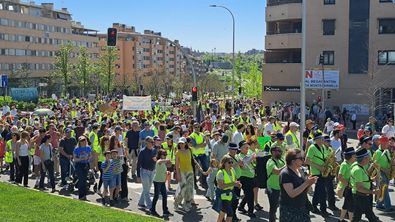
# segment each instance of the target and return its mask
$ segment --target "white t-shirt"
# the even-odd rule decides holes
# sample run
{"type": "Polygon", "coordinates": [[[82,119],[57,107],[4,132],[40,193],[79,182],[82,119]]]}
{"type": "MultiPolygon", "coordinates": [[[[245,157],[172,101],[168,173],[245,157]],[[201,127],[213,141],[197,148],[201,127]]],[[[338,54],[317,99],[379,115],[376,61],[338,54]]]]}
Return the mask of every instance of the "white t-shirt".
{"type": "Polygon", "coordinates": [[[237,132],[234,133],[232,138],[232,142],[238,145],[240,142],[244,140],[243,134],[242,133],[237,131],[237,132]]]}
{"type": "Polygon", "coordinates": [[[272,125],[269,121],[265,126],[264,131],[264,135],[266,136],[270,136],[271,133],[275,132],[274,131],[273,127],[273,123],[272,125]],[[269,131],[270,134],[268,134],[269,131]]]}
{"type": "Polygon", "coordinates": [[[328,121],[330,122],[326,122],[325,127],[326,129],[326,133],[329,133],[333,131],[334,127],[334,122],[332,121],[328,121]]]}
{"type": "Polygon", "coordinates": [[[342,160],[341,143],[341,140],[339,139],[336,140],[335,138],[331,138],[331,142],[330,143],[332,148],[335,152],[335,154],[337,162],[343,161],[342,160]]]}
{"type": "Polygon", "coordinates": [[[382,134],[388,137],[389,138],[394,137],[395,135],[395,127],[393,126],[391,126],[387,124],[382,128],[382,134]]]}

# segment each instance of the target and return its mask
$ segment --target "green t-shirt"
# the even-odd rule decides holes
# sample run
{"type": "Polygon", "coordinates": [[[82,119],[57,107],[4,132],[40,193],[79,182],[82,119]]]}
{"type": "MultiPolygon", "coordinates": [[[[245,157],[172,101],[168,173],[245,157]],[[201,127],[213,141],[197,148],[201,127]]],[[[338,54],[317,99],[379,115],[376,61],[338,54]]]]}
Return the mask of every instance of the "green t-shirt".
{"type": "Polygon", "coordinates": [[[282,152],[282,156],[285,157],[286,151],[286,144],[287,143],[283,142],[280,144],[279,145],[277,141],[273,143],[272,143],[271,147],[279,146],[281,148],[282,152]]]}
{"type": "Polygon", "coordinates": [[[243,161],[244,165],[244,166],[240,168],[241,175],[239,176],[242,176],[250,178],[254,178],[255,176],[255,172],[251,158],[251,155],[245,155],[241,153],[239,154],[238,155],[240,160],[243,161]]]}
{"type": "Polygon", "coordinates": [[[166,176],[167,168],[166,163],[163,162],[161,163],[156,162],[156,166],[154,176],[153,181],[158,182],[165,182],[166,180],[166,176]]]}
{"type": "Polygon", "coordinates": [[[356,194],[357,190],[356,187],[356,183],[361,182],[363,183],[364,188],[370,190],[371,182],[369,177],[365,169],[361,166],[356,163],[355,162],[352,166],[351,171],[351,181],[352,193],[355,194],[356,194]]]}
{"type": "Polygon", "coordinates": [[[285,165],[285,161],[281,158],[279,160],[275,160],[272,158],[270,158],[267,163],[266,166],[267,173],[268,177],[267,182],[267,187],[272,189],[279,190],[280,190],[279,177],[279,175],[273,173],[273,169],[275,168],[279,169],[283,167],[285,165]]]}
{"type": "Polygon", "coordinates": [[[388,150],[383,150],[379,149],[375,152],[374,157],[375,162],[382,168],[387,169],[389,169],[391,166],[391,156],[388,150]]]}
{"type": "MultiPolygon", "coordinates": [[[[340,166],[339,173],[339,175],[343,175],[342,176],[345,180],[350,181],[351,171],[351,166],[353,165],[346,162],[348,161],[344,160],[340,166]]],[[[339,182],[339,188],[341,189],[346,186],[341,182],[339,182]]]]}
{"type": "MultiPolygon", "coordinates": [[[[326,154],[325,148],[322,146],[319,150],[315,144],[313,144],[309,147],[306,157],[310,159],[313,163],[323,166],[325,162],[326,154]]],[[[316,176],[321,175],[321,174],[320,170],[315,167],[311,166],[310,167],[310,171],[312,175],[316,176]]]]}

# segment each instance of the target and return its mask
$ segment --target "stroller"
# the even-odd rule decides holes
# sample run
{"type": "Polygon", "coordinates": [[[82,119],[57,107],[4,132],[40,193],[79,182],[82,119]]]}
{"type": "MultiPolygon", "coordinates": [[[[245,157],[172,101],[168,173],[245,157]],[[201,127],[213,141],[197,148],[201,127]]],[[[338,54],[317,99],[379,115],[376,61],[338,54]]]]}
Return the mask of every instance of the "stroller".
{"type": "MultiPolygon", "coordinates": [[[[79,180],[75,172],[75,168],[74,163],[73,161],[70,161],[69,175],[70,176],[66,178],[66,180],[68,183],[66,188],[69,192],[73,192],[76,186],[77,188],[79,180]]],[[[93,184],[94,186],[94,192],[96,192],[98,186],[96,180],[97,182],[98,175],[91,169],[88,170],[87,181],[87,189],[88,191],[93,184]]]]}

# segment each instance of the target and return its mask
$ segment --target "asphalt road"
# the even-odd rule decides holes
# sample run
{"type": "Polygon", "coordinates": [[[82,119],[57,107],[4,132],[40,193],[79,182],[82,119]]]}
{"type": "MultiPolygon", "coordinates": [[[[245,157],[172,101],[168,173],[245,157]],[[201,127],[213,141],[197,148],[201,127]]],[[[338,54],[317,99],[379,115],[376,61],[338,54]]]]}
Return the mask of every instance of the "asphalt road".
{"type": "MultiPolygon", "coordinates": [[[[193,207],[191,211],[187,213],[180,211],[174,211],[174,192],[168,192],[168,204],[169,210],[175,215],[163,219],[173,221],[186,221],[190,222],[207,221],[215,221],[218,215],[215,211],[211,209],[211,204],[204,196],[205,192],[202,190],[198,190],[194,197],[195,202],[198,206],[193,207]]],[[[138,207],[137,204],[142,192],[141,184],[136,183],[129,181],[128,185],[130,201],[122,201],[115,205],[114,207],[143,214],[150,214],[146,210],[138,207]]],[[[259,193],[258,201],[264,210],[256,212],[257,218],[251,219],[245,215],[238,214],[238,217],[244,221],[267,221],[269,206],[268,200],[264,190],[260,190],[259,193]]],[[[329,218],[324,218],[319,215],[311,214],[312,221],[319,222],[326,221],[330,222],[339,220],[337,219],[338,213],[333,213],[329,210],[327,211],[332,214],[329,218]]],[[[374,211],[379,218],[383,221],[395,221],[395,213],[385,213],[374,209],[374,211]]],[[[99,195],[92,192],[92,188],[88,196],[88,201],[94,204],[101,205],[101,199],[99,195]]],[[[72,198],[78,198],[77,192],[70,193],[57,186],[56,188],[58,191],[54,193],[57,195],[63,195],[72,198]]],[[[162,200],[159,199],[156,209],[159,214],[162,215],[162,200]]],[[[394,187],[391,184],[390,189],[390,195],[392,200],[395,201],[394,187]]],[[[9,176],[4,174],[0,174],[0,181],[8,181],[9,176]]],[[[34,185],[35,179],[29,179],[29,186],[31,190],[34,185]]],[[[341,200],[336,202],[337,207],[341,208],[343,201],[341,200]]],[[[351,141],[350,146],[357,142],[355,141],[351,141]]],[[[174,190],[177,186],[173,184],[172,186],[174,190]]],[[[153,194],[153,187],[151,190],[151,194],[153,194]]],[[[49,188],[46,192],[50,192],[49,188]]],[[[309,196],[310,200],[313,196],[309,196]]]]}

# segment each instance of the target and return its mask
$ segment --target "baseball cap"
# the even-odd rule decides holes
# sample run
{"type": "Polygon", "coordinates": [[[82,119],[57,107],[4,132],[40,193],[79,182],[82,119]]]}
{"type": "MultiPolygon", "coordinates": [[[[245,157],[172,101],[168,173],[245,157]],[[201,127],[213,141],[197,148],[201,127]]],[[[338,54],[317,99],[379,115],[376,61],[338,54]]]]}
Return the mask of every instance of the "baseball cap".
{"type": "Polygon", "coordinates": [[[298,126],[300,125],[295,122],[291,122],[289,126],[292,127],[300,127],[298,126]]]}
{"type": "Polygon", "coordinates": [[[178,143],[185,143],[183,144],[187,143],[187,141],[185,137],[181,137],[180,139],[179,137],[178,143]]]}

